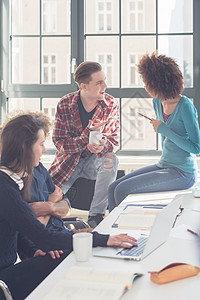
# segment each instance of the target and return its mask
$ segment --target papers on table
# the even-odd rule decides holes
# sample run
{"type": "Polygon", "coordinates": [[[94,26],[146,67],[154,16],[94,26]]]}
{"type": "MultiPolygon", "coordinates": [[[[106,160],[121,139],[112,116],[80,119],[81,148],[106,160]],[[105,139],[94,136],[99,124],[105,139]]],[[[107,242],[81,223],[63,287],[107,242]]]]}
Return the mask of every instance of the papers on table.
{"type": "Polygon", "coordinates": [[[171,237],[177,238],[190,240],[197,241],[199,239],[200,239],[199,231],[191,226],[192,225],[183,224],[178,226],[173,229],[172,230],[170,236],[171,237]],[[191,233],[193,232],[198,234],[198,235],[191,233]],[[190,231],[187,230],[189,229],[190,231]]]}
{"type": "Polygon", "coordinates": [[[143,275],[143,273],[135,273],[129,270],[111,270],[106,268],[98,269],[93,267],[79,266],[72,266],[67,273],[66,279],[61,281],[56,285],[53,288],[43,300],[56,300],[54,299],[65,300],[89,299],[102,300],[115,300],[120,298],[126,290],[132,286],[133,281],[135,277],[143,275]]]}
{"type": "Polygon", "coordinates": [[[120,214],[113,224],[112,227],[122,229],[127,229],[146,230],[151,230],[156,214],[165,206],[161,205],[138,205],[128,204],[120,214]]]}

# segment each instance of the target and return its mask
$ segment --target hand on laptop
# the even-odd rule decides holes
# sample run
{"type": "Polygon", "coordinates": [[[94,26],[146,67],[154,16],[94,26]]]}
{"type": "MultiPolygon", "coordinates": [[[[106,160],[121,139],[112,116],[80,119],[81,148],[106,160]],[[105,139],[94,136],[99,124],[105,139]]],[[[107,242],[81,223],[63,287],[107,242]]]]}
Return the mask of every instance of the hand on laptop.
{"type": "Polygon", "coordinates": [[[137,246],[137,242],[135,241],[138,241],[134,238],[126,234],[118,234],[120,235],[110,236],[107,242],[107,246],[117,246],[127,248],[131,248],[133,246],[137,246]]]}

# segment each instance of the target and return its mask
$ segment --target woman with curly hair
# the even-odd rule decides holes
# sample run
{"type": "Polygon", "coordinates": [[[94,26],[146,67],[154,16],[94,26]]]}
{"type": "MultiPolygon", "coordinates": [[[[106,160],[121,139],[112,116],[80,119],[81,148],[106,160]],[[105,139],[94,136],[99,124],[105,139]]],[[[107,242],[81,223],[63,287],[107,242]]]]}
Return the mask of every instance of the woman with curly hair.
{"type": "Polygon", "coordinates": [[[138,66],[138,70],[144,83],[146,91],[153,99],[153,105],[157,119],[152,118],[150,122],[155,132],[161,134],[162,146],[162,154],[160,160],[156,164],[139,169],[117,180],[110,185],[108,193],[109,197],[109,210],[111,211],[115,206],[119,205],[126,196],[130,194],[187,189],[193,186],[196,180],[197,174],[197,168],[196,155],[200,153],[200,138],[197,112],[191,100],[181,94],[184,90],[182,74],[175,60],[165,55],[159,55],[155,52],[151,55],[145,54],[140,60],[138,66]]]}

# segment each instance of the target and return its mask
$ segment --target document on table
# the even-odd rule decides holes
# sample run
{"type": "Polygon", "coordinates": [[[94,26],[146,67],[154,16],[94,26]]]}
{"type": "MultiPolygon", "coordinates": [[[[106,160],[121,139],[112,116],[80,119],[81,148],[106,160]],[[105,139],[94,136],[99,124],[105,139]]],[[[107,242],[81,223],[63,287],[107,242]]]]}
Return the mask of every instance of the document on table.
{"type": "Polygon", "coordinates": [[[151,230],[156,214],[165,206],[161,205],[136,205],[128,204],[124,209],[117,218],[112,226],[121,229],[128,229],[147,230],[151,230]]]}
{"type": "Polygon", "coordinates": [[[172,229],[170,236],[171,237],[183,239],[198,241],[196,240],[199,239],[199,233],[200,233],[198,229],[194,228],[190,225],[184,224],[182,224],[172,229]],[[190,231],[187,230],[189,229],[190,231]],[[195,233],[197,234],[192,234],[195,233]]]}
{"type": "Polygon", "coordinates": [[[53,300],[57,299],[62,300],[92,299],[99,300],[114,300],[119,299],[128,288],[130,288],[135,277],[143,275],[142,273],[135,273],[129,270],[125,271],[120,270],[119,272],[111,270],[103,269],[98,269],[90,267],[72,266],[67,274],[66,279],[61,281],[56,285],[53,288],[42,300],[53,300]]]}

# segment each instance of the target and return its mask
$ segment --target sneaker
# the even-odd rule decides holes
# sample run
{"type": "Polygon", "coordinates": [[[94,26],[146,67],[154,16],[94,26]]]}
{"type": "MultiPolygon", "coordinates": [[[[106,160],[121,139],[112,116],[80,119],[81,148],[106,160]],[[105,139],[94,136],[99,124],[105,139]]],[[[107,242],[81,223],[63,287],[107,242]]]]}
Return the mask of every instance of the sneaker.
{"type": "Polygon", "coordinates": [[[102,214],[98,214],[94,216],[89,216],[88,219],[88,223],[90,226],[90,227],[94,229],[103,219],[104,215],[102,214]]]}

